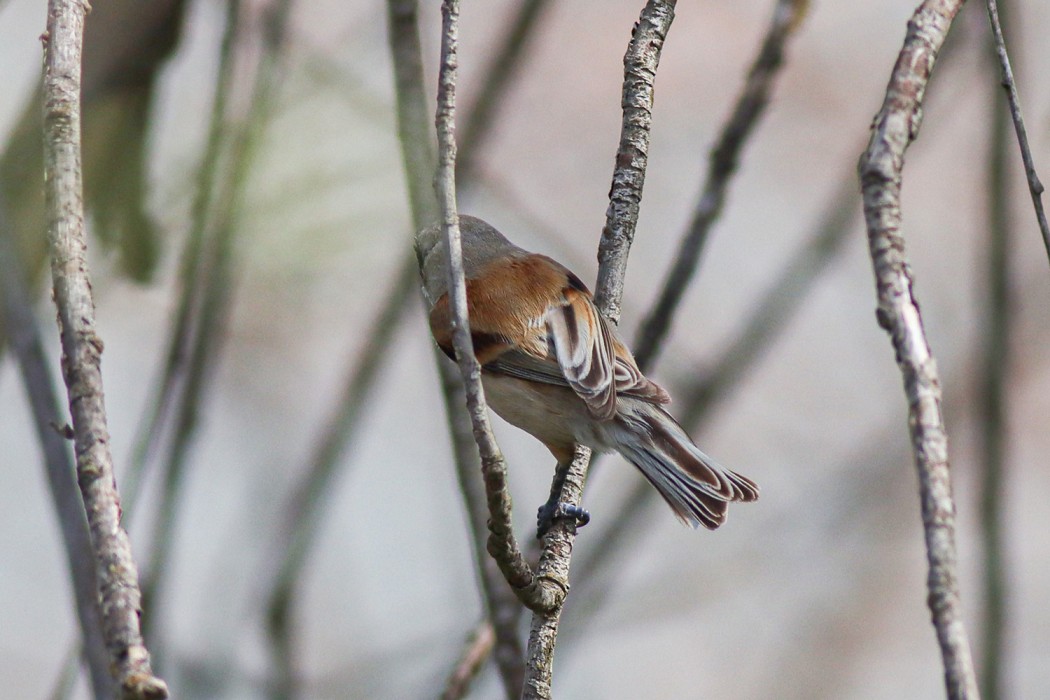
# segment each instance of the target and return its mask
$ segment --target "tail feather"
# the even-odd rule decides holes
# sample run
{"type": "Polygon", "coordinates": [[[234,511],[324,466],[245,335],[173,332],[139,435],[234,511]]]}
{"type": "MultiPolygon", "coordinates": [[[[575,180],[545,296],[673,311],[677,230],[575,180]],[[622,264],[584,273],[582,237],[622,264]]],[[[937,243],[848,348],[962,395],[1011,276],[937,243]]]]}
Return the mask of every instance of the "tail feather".
{"type": "Polygon", "coordinates": [[[671,416],[658,406],[640,401],[622,401],[616,420],[626,431],[617,441],[616,447],[626,459],[636,466],[661,495],[680,519],[694,527],[701,526],[714,530],[725,521],[729,501],[749,502],[758,499],[760,489],[753,481],[723,467],[700,450],[671,416]]]}

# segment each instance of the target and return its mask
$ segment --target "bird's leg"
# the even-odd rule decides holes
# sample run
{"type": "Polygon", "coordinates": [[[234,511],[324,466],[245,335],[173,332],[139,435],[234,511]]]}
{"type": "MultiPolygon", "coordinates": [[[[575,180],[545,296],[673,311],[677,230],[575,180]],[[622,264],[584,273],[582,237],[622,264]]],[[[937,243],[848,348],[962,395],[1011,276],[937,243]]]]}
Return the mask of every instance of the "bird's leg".
{"type": "Polygon", "coordinates": [[[542,539],[556,520],[564,518],[572,520],[577,528],[587,524],[590,519],[590,514],[580,506],[572,506],[561,501],[562,490],[572,461],[571,457],[566,460],[559,460],[557,465],[548,500],[538,509],[537,518],[537,539],[542,539]]]}

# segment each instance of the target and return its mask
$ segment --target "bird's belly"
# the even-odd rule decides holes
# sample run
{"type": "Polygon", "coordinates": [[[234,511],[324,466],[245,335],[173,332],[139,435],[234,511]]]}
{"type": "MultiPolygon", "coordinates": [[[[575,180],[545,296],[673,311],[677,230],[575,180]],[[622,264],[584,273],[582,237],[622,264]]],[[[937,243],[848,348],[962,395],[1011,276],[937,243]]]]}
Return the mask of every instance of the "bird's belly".
{"type": "Polygon", "coordinates": [[[570,452],[575,444],[582,444],[601,449],[604,442],[594,432],[591,419],[582,400],[569,388],[525,380],[489,373],[483,373],[483,383],[488,404],[505,421],[529,433],[551,448],[570,452]]]}

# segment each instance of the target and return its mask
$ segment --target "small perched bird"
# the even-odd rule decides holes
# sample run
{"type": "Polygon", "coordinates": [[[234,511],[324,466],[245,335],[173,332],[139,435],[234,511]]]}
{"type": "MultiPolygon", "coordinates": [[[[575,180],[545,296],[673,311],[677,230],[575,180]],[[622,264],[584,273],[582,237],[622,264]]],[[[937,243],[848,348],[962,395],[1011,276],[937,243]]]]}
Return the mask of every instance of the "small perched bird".
{"type": "MultiPolygon", "coordinates": [[[[644,376],[613,326],[598,312],[589,289],[576,275],[550,257],[524,251],[483,220],[470,216],[459,216],[470,326],[474,352],[482,368],[482,380],[488,405],[506,421],[538,438],[563,466],[572,460],[576,444],[600,451],[615,450],[639,469],[684,523],[714,529],[725,521],[729,501],[755,501],[760,493],[756,483],[721,466],[700,450],[664,407],[671,399],[663,388],[644,376]]],[[[447,247],[439,225],[421,231],[416,240],[433,337],[445,354],[454,359],[447,279],[447,247]]]]}

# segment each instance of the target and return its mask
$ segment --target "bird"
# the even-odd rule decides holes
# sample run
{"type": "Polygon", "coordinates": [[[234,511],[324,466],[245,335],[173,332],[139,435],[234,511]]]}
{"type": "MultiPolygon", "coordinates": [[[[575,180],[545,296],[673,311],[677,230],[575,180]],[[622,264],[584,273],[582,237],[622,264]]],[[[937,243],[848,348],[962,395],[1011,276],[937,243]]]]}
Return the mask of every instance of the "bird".
{"type": "MultiPolygon", "coordinates": [[[[671,400],[666,390],[645,376],[614,326],[598,311],[589,288],[572,271],[548,256],[529,252],[512,243],[492,225],[475,216],[459,215],[470,333],[488,405],[501,418],[542,442],[562,466],[571,463],[577,444],[602,452],[618,452],[653,485],[679,519],[694,528],[715,529],[725,522],[729,503],[756,501],[760,490],[755,482],[726,468],[701,451],[665,407],[671,400]]],[[[421,230],[415,240],[431,333],[443,353],[455,361],[448,284],[447,245],[440,224],[421,230]]],[[[540,509],[541,535],[558,494],[552,491],[552,500],[540,509]]]]}

